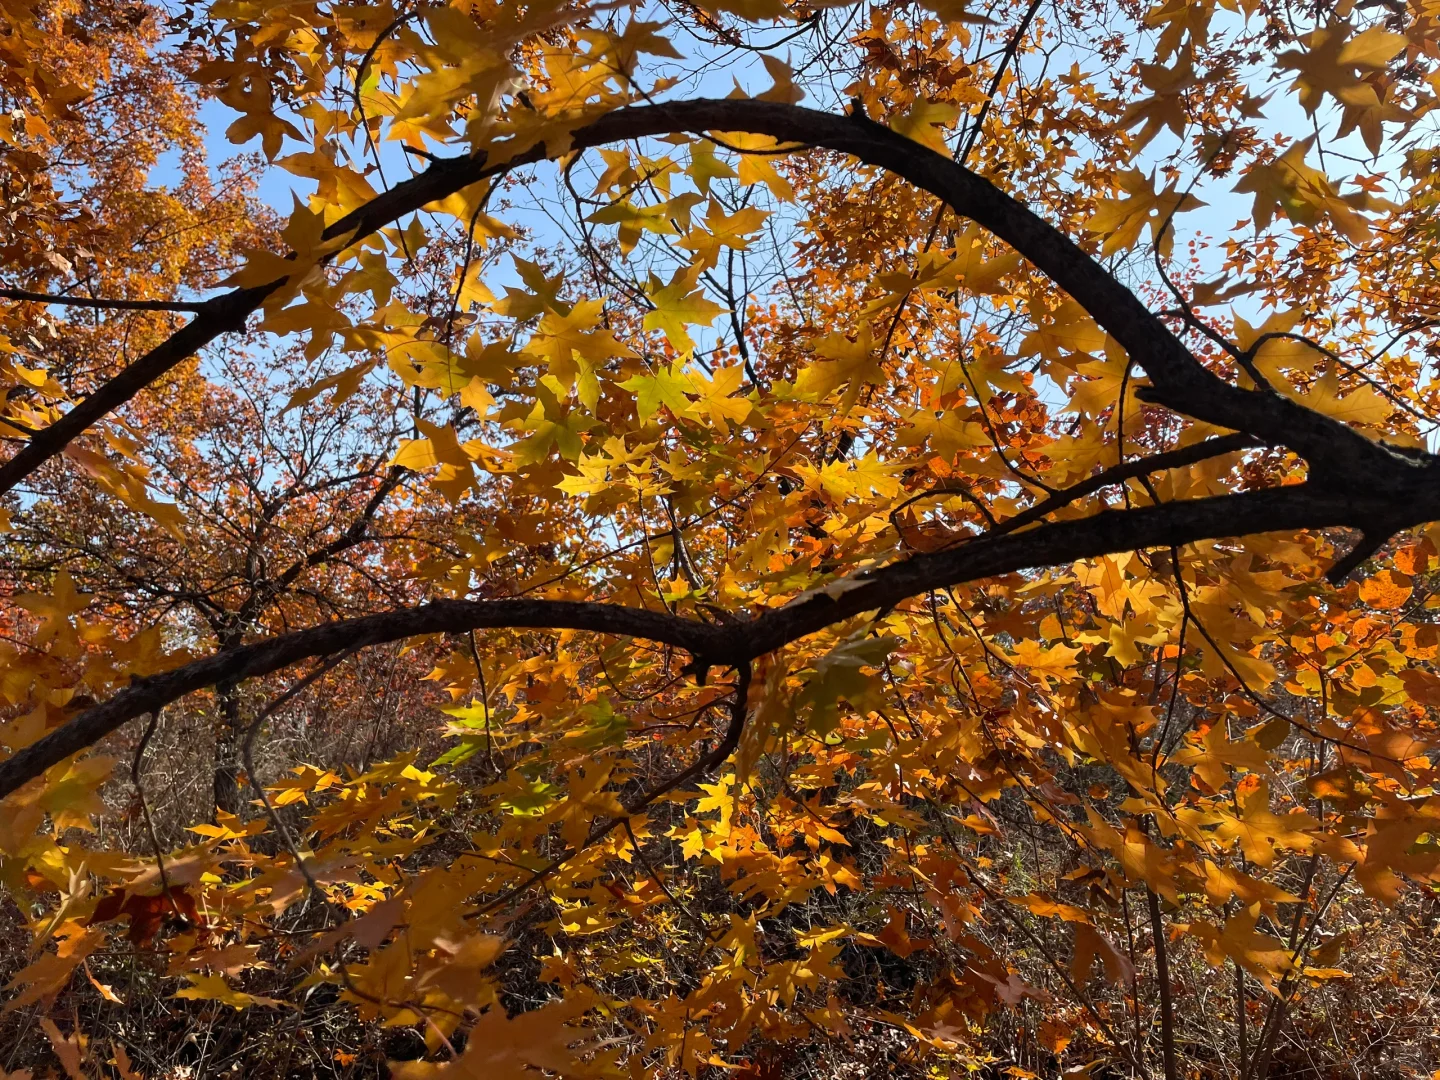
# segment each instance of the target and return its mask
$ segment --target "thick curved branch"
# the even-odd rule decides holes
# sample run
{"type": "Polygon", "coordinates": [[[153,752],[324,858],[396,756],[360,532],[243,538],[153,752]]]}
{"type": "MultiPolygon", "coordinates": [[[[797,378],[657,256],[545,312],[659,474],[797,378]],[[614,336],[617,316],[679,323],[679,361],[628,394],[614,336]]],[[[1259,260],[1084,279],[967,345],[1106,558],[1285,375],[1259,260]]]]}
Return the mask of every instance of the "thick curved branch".
{"type": "Polygon", "coordinates": [[[1263,444],[1242,432],[1203,441],[1118,465],[1063,489],[999,524],[993,532],[985,535],[1000,535],[1018,530],[1060,509],[1107,487],[1162,471],[1183,468],[1215,457],[1257,447],[1263,444]]]}
{"type": "Polygon", "coordinates": [[[1440,468],[1425,469],[1406,496],[1404,520],[1395,518],[1396,505],[1366,489],[1333,490],[1312,483],[1169,503],[1046,524],[1008,534],[979,538],[951,550],[918,556],[838,583],[749,619],[714,625],[667,614],[609,604],[538,600],[436,601],[416,608],[336,622],[221,652],[167,673],[139,681],[0,764],[0,798],[126,723],[206,686],[268,674],[305,659],[424,634],[487,628],[573,629],[646,638],[687,650],[701,672],[709,666],[738,666],[793,641],[869,611],[889,609],[911,597],[973,580],[1140,548],[1164,547],[1223,537],[1341,525],[1357,527],[1384,517],[1399,528],[1440,517],[1440,468]]]}
{"type": "MultiPolygon", "coordinates": [[[[1273,393],[1238,389],[1205,368],[1153,312],[1073,241],[983,177],[879,124],[776,102],[744,99],[703,99],[623,108],[575,128],[564,152],[638,138],[677,133],[741,131],[848,154],[867,165],[886,169],[945,201],[957,214],[972,219],[1005,241],[1074,298],[1123,347],[1152,380],[1141,396],[1200,420],[1249,433],[1302,454],[1315,470],[1355,481],[1368,471],[1371,484],[1390,484],[1393,465],[1414,460],[1387,450],[1345,425],[1273,393]]],[[[237,290],[205,303],[199,316],[34,437],[0,471],[0,493],[8,491],[95,422],[219,336],[238,329],[282,283],[237,290]]],[[[401,216],[480,180],[528,164],[560,156],[541,144],[493,165],[483,155],[437,160],[426,170],[338,220],[325,230],[324,239],[362,239],[401,216]]]]}
{"type": "MultiPolygon", "coordinates": [[[[1440,517],[1440,461],[1431,456],[1394,453],[1344,425],[1276,395],[1238,389],[1204,368],[1156,316],[1074,243],[985,179],[879,125],[772,102],[725,99],[623,108],[575,130],[570,149],[674,132],[747,131],[842,152],[914,182],[1005,240],[1080,302],[1150,376],[1149,399],[1304,454],[1311,464],[1312,482],[1276,489],[1178,502],[1023,528],[1018,521],[950,550],[918,556],[838,583],[751,619],[716,626],[665,614],[599,603],[518,600],[442,601],[407,610],[329,624],[223,652],[126,689],[0,764],[0,796],[127,722],[207,685],[268,674],[303,659],[433,632],[509,627],[582,630],[643,637],[688,650],[702,673],[708,666],[736,666],[826,627],[869,611],[888,609],[915,595],[987,577],[1145,547],[1166,547],[1221,537],[1332,526],[1401,528],[1440,517]]],[[[0,492],[8,489],[92,423],[219,334],[238,327],[281,285],[277,282],[209,300],[202,315],[36,437],[0,471],[0,492]]],[[[483,178],[551,155],[540,145],[494,166],[479,158],[443,160],[332,225],[325,236],[360,238],[400,216],[483,178]]]]}
{"type": "Polygon", "coordinates": [[[570,629],[643,638],[672,645],[695,654],[710,654],[719,643],[719,632],[708,624],[667,614],[612,604],[545,600],[505,599],[484,601],[439,600],[408,609],[340,621],[226,650],[163,674],[140,679],[105,702],[83,712],[47,736],[0,763],[0,798],[46,769],[119,728],[124,723],[206,687],[269,674],[306,659],[432,633],[455,633],[481,628],[570,629]]]}
{"type": "MultiPolygon", "coordinates": [[[[1275,531],[1287,531],[1343,525],[1358,527],[1366,520],[1393,519],[1397,505],[1360,488],[1337,490],[1313,483],[1167,503],[1123,511],[1105,511],[1079,520],[1056,522],[993,537],[981,536],[952,549],[921,555],[814,590],[812,595],[767,612],[752,621],[724,627],[725,649],[714,656],[717,664],[739,655],[757,656],[833,624],[869,611],[890,609],[909,598],[937,589],[1027,569],[1058,565],[1118,552],[1275,531]]],[[[1398,529],[1440,517],[1440,467],[1418,476],[1398,529]]]]}

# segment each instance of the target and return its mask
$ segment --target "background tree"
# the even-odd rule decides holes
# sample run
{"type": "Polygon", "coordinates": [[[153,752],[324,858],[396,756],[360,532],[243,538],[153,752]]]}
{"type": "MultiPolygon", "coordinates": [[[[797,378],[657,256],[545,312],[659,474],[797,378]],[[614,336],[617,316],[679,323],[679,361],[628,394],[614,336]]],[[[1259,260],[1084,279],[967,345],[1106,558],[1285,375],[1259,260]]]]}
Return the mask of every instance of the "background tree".
{"type": "Polygon", "coordinates": [[[1435,408],[1434,13],[1423,5],[1001,3],[516,6],[465,1],[398,5],[220,5],[149,8],[6,7],[7,209],[18,249],[6,298],[7,550],[0,868],[17,930],[5,1018],[12,1070],[382,1075],[808,1075],[1427,1076],[1433,1065],[1436,687],[1435,408]],[[196,94],[301,191],[283,224],[256,202],[238,167],[205,164],[196,94]],[[216,709],[214,806],[152,795],[184,770],[192,719],[216,709]],[[171,147],[183,151],[176,191],[150,180],[171,147]]]}

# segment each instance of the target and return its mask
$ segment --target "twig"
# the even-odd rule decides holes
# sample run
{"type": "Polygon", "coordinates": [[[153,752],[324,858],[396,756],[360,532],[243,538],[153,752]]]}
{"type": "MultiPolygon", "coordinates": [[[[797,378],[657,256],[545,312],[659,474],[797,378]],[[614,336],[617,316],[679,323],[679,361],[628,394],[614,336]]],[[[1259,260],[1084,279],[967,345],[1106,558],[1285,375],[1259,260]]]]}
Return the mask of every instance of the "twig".
{"type": "Polygon", "coordinates": [[[158,708],[151,713],[150,720],[136,748],[131,764],[131,777],[141,809],[146,828],[155,856],[163,894],[170,902],[177,916],[184,918],[172,894],[164,859],[141,780],[141,767],[144,755],[157,728],[163,709],[158,708]]]}
{"type": "Polygon", "coordinates": [[[18,301],[106,310],[194,313],[205,314],[212,306],[209,301],[174,301],[111,299],[43,293],[11,288],[0,288],[0,298],[18,301]]]}

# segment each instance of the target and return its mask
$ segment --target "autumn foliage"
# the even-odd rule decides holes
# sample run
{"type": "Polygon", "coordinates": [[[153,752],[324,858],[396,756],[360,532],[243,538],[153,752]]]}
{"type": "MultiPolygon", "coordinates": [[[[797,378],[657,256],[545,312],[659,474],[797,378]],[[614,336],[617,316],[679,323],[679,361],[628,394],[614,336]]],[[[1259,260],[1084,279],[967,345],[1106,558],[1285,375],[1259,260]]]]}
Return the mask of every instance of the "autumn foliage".
{"type": "Polygon", "coordinates": [[[183,2],[0,0],[0,1077],[847,1078],[852,1077],[1440,1077],[1440,528],[1440,333],[1440,9],[1433,0],[914,0],[183,2]]]}

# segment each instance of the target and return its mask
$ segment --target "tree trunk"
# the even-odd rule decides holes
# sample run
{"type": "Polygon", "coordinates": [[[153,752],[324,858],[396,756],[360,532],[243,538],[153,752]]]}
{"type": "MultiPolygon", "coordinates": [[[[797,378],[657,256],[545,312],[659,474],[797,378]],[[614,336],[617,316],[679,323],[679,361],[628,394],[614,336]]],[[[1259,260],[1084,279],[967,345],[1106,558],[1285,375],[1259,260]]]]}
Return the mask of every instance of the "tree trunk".
{"type": "Polygon", "coordinates": [[[1147,895],[1155,954],[1155,963],[1161,1009],[1162,1056],[1166,1080],[1179,1080],[1174,1015],[1164,920],[1158,896],[1153,889],[1147,888],[1147,895]]]}
{"type": "Polygon", "coordinates": [[[244,806],[240,788],[242,727],[238,686],[233,683],[225,683],[217,687],[220,715],[216,729],[213,759],[213,795],[216,814],[221,811],[238,816],[244,806]]]}

